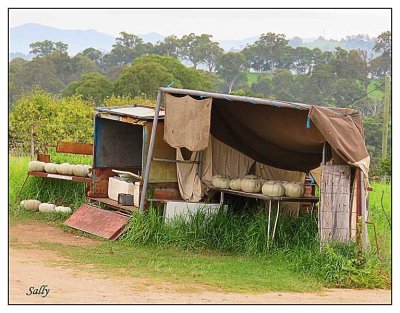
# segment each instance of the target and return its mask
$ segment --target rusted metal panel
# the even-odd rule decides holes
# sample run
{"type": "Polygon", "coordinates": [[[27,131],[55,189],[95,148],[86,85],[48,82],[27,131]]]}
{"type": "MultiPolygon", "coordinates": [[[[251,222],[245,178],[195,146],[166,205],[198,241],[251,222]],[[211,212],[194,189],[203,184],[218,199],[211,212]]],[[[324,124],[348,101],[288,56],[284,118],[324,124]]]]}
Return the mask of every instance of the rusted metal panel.
{"type": "MultiPolygon", "coordinates": [[[[151,164],[149,179],[149,183],[168,182],[177,182],[176,165],[175,163],[160,162],[153,160],[151,164]]],[[[157,126],[157,129],[154,146],[153,155],[154,158],[165,159],[169,159],[176,160],[176,153],[175,149],[168,145],[163,139],[164,135],[164,121],[160,120],[157,126]]],[[[143,152],[143,163],[142,167],[144,170],[146,163],[146,158],[150,141],[151,134],[152,128],[152,122],[147,122],[144,127],[143,152]]]]}
{"type": "Polygon", "coordinates": [[[114,176],[114,173],[113,173],[111,168],[93,168],[92,171],[92,183],[90,187],[90,189],[87,194],[88,197],[108,197],[108,181],[110,176],[114,176]]]}
{"type": "Polygon", "coordinates": [[[37,156],[37,160],[41,162],[49,163],[50,161],[50,155],[46,154],[42,154],[38,153],[37,156]]]}
{"type": "Polygon", "coordinates": [[[86,204],[83,204],[79,209],[66,220],[64,224],[70,227],[107,239],[114,240],[119,237],[130,218],[130,216],[125,215],[115,212],[106,210],[86,204]]]}
{"type": "Polygon", "coordinates": [[[55,174],[43,172],[30,171],[29,170],[28,175],[32,176],[57,179],[72,181],[77,182],[82,182],[89,183],[91,182],[91,178],[87,177],[72,176],[66,175],[55,174]]]}
{"type": "Polygon", "coordinates": [[[154,186],[150,185],[149,187],[152,191],[153,197],[157,199],[174,200],[180,200],[181,196],[179,190],[178,184],[166,184],[164,185],[158,185],[154,186]]]}
{"type": "Polygon", "coordinates": [[[59,141],[57,145],[56,150],[56,152],[61,153],[81,154],[84,155],[92,155],[93,153],[93,144],[89,143],[68,142],[59,141]]]}

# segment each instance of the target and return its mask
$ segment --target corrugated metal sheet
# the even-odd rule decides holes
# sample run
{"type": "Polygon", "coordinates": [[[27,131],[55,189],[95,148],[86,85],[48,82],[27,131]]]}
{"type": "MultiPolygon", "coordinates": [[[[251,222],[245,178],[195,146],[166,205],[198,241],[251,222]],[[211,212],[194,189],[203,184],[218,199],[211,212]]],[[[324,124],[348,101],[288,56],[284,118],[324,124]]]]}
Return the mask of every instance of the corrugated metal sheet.
{"type": "MultiPolygon", "coordinates": [[[[99,112],[107,113],[115,115],[124,116],[128,116],[140,119],[151,120],[154,118],[155,110],[152,108],[136,106],[131,106],[127,107],[103,107],[95,109],[99,112]]],[[[159,118],[164,118],[165,115],[165,111],[160,111],[159,116],[159,118]]]]}

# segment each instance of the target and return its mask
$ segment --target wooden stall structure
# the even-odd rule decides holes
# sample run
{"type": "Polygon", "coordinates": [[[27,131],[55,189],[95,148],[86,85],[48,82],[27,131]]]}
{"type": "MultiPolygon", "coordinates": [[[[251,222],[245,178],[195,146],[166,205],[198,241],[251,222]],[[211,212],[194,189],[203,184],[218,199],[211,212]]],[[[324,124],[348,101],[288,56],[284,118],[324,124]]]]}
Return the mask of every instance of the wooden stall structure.
{"type": "MultiPolygon", "coordinates": [[[[183,126],[191,122],[194,128],[202,118],[209,119],[211,127],[205,130],[204,124],[198,134],[194,133],[192,138],[213,138],[263,166],[271,167],[275,170],[302,172],[311,172],[321,191],[320,198],[313,197],[294,199],[298,202],[307,201],[314,203],[320,199],[319,215],[320,240],[325,241],[335,240],[346,241],[357,238],[352,228],[355,224],[353,217],[366,221],[368,185],[367,179],[369,164],[369,157],[365,144],[360,113],[352,109],[330,108],[313,105],[214,93],[192,90],[169,88],[160,88],[157,97],[157,103],[154,114],[156,118],[159,112],[164,112],[169,118],[168,101],[176,109],[178,103],[191,104],[192,112],[181,109],[180,115],[185,116],[183,126]],[[212,99],[209,117],[193,108],[199,107],[203,99],[212,99]],[[360,190],[357,194],[355,185],[360,190]]],[[[143,211],[145,207],[147,190],[151,183],[151,173],[156,163],[155,154],[159,129],[157,125],[158,119],[154,119],[143,173],[143,186],[141,193],[139,210],[143,211]]],[[[216,189],[210,183],[210,173],[215,173],[213,168],[206,173],[209,144],[205,150],[188,148],[198,157],[189,160],[198,163],[195,179],[200,180],[207,186],[208,190],[216,189]]],[[[240,193],[241,196],[263,198],[261,194],[240,193]]],[[[282,198],[276,199],[269,197],[266,201],[294,201],[282,198]]],[[[223,193],[235,193],[233,190],[219,190],[223,198],[223,193]]],[[[187,136],[187,133],[181,132],[177,141],[187,136]]],[[[178,185],[183,189],[186,182],[178,181],[178,185]]],[[[164,140],[167,127],[164,122],[164,140]]],[[[177,125],[170,126],[180,132],[177,125]]],[[[362,229],[357,228],[357,234],[362,233],[362,229]]],[[[179,149],[185,145],[172,147],[179,149]]],[[[193,144],[188,141],[187,148],[193,144]]],[[[175,122],[181,120],[175,116],[175,122]]]]}

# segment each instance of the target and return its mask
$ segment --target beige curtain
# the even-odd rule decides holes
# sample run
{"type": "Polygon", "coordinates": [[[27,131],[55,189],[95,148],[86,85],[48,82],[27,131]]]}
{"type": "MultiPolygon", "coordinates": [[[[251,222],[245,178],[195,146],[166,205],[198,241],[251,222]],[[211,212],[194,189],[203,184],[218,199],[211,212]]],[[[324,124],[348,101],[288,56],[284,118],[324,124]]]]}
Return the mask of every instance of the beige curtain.
{"type": "MultiPolygon", "coordinates": [[[[193,163],[183,163],[177,162],[177,170],[178,184],[181,196],[185,201],[194,202],[199,202],[204,195],[204,186],[202,183],[198,174],[199,164],[193,163]]],[[[185,161],[182,155],[181,149],[177,147],[176,152],[176,160],[181,161],[185,161]]],[[[190,159],[190,161],[199,161],[200,152],[192,152],[190,159]]]]}

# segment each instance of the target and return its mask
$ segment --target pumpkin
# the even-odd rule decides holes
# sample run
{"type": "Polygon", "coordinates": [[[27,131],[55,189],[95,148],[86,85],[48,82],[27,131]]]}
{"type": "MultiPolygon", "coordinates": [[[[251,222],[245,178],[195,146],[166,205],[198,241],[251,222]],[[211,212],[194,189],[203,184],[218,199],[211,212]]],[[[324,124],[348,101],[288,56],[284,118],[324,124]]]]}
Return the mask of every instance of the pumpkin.
{"type": "Polygon", "coordinates": [[[44,162],[36,161],[30,161],[28,164],[28,170],[31,171],[41,172],[44,171],[45,165],[45,163],[44,162]]]}
{"type": "Polygon", "coordinates": [[[87,171],[87,172],[85,176],[87,176],[91,177],[91,173],[92,167],[91,165],[83,165],[87,171]]]}
{"type": "Polygon", "coordinates": [[[56,169],[57,165],[58,164],[52,163],[45,163],[45,167],[44,168],[47,173],[57,173],[56,169]]]}
{"type": "Polygon", "coordinates": [[[60,213],[71,213],[72,211],[70,207],[58,206],[56,207],[55,207],[54,211],[60,213]]]}
{"type": "Polygon", "coordinates": [[[241,179],[232,179],[229,183],[229,185],[230,189],[235,190],[241,190],[241,179]]]}
{"type": "Polygon", "coordinates": [[[282,184],[278,183],[272,184],[267,184],[267,183],[262,186],[262,192],[263,194],[268,196],[275,197],[283,196],[285,192],[285,189],[282,184]]]}
{"type": "Polygon", "coordinates": [[[296,183],[288,183],[284,185],[285,193],[286,196],[289,197],[300,197],[303,195],[304,191],[302,186],[296,183]]]}
{"type": "Polygon", "coordinates": [[[38,210],[41,203],[39,200],[31,199],[29,200],[25,200],[24,204],[25,209],[32,211],[36,211],[38,210]]]}
{"type": "Polygon", "coordinates": [[[261,191],[261,183],[259,179],[243,178],[241,181],[241,190],[246,192],[253,193],[257,193],[261,191]]]}
{"type": "Polygon", "coordinates": [[[55,208],[55,205],[54,204],[46,203],[41,203],[39,206],[39,212],[46,213],[50,213],[54,212],[55,208]]]}
{"type": "Polygon", "coordinates": [[[77,176],[84,177],[89,173],[89,170],[87,166],[85,165],[74,165],[72,169],[73,173],[73,175],[77,176]]]}
{"type": "Polygon", "coordinates": [[[57,164],[56,169],[57,173],[64,175],[71,175],[73,174],[72,171],[73,166],[71,164],[67,163],[63,163],[61,164],[57,164]]]}
{"type": "Polygon", "coordinates": [[[225,189],[229,188],[230,179],[229,176],[219,175],[214,175],[212,178],[212,184],[216,187],[221,189],[225,189]]]}

